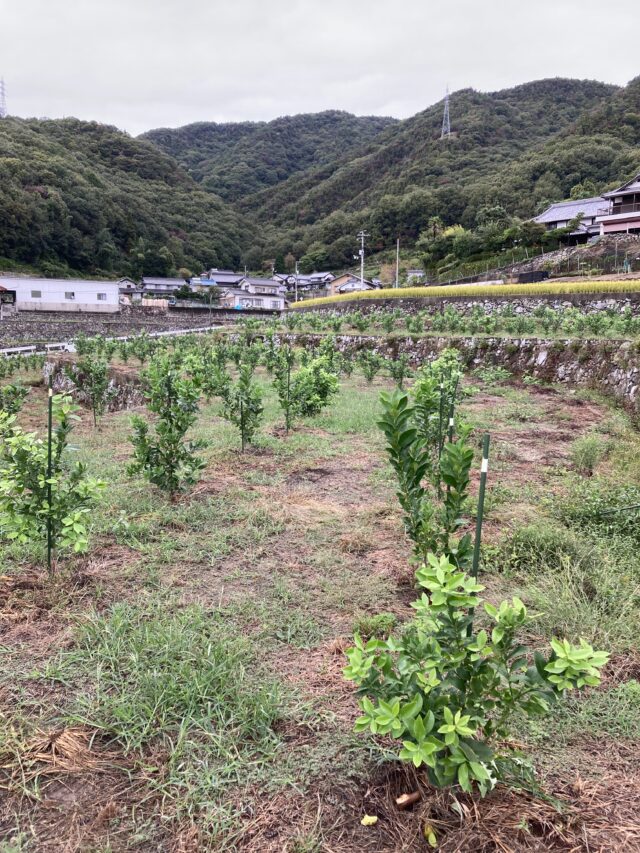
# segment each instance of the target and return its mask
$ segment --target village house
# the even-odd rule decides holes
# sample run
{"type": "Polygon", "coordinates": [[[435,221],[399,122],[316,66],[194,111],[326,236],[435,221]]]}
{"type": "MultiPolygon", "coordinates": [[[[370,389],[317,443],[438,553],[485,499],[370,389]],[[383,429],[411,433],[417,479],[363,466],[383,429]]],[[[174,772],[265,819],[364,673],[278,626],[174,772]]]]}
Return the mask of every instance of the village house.
{"type": "Polygon", "coordinates": [[[311,292],[311,291],[324,290],[330,282],[334,280],[335,276],[330,272],[314,272],[309,274],[284,274],[278,273],[274,274],[273,278],[285,284],[288,293],[293,294],[298,293],[298,295],[311,292]]]}
{"type": "Polygon", "coordinates": [[[4,288],[16,293],[16,311],[39,311],[107,313],[118,313],[120,309],[119,281],[105,281],[39,278],[17,276],[13,277],[7,276],[0,279],[4,288]]]}
{"type": "Polygon", "coordinates": [[[576,229],[569,234],[569,242],[576,243],[586,242],[589,238],[600,234],[600,227],[596,222],[596,218],[604,203],[602,196],[561,202],[550,205],[545,211],[534,218],[534,222],[544,225],[548,231],[567,227],[571,221],[580,216],[580,221],[576,229]]]}
{"type": "Polygon", "coordinates": [[[366,290],[372,290],[380,287],[380,282],[374,279],[365,279],[361,280],[360,276],[349,273],[345,273],[330,281],[325,289],[325,294],[329,296],[366,290]]]}
{"type": "Polygon", "coordinates": [[[286,307],[286,286],[278,280],[253,277],[246,277],[242,276],[238,286],[230,287],[218,285],[223,291],[219,302],[220,306],[236,309],[251,309],[281,311],[286,307]]]}
{"type": "Polygon", "coordinates": [[[600,207],[595,220],[601,235],[616,233],[640,233],[640,174],[635,178],[615,190],[603,194],[600,207]]]}
{"type": "Polygon", "coordinates": [[[184,278],[156,277],[142,277],[141,282],[142,292],[144,296],[158,296],[166,298],[172,296],[177,291],[189,283],[184,278]]]}
{"type": "Polygon", "coordinates": [[[564,228],[579,216],[580,220],[575,230],[570,233],[568,242],[573,243],[587,242],[590,238],[605,234],[628,233],[640,234],[640,174],[636,177],[614,190],[595,197],[566,201],[553,204],[532,220],[543,225],[549,230],[564,228]]]}

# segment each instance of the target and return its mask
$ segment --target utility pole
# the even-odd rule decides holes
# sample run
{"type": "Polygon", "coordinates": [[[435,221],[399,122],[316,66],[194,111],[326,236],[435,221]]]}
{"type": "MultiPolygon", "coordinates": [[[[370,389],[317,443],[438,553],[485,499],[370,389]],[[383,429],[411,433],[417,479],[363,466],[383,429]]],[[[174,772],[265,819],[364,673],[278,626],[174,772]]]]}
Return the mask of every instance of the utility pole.
{"type": "Polygon", "coordinates": [[[357,236],[360,241],[360,248],[359,253],[360,259],[361,273],[360,277],[361,281],[361,289],[364,290],[364,261],[365,253],[364,249],[365,243],[365,238],[371,236],[362,229],[357,236]]]}
{"type": "Polygon", "coordinates": [[[295,266],[295,301],[297,304],[298,298],[298,262],[296,259],[295,266]]]}
{"type": "Polygon", "coordinates": [[[398,236],[397,240],[396,251],[396,267],[395,286],[396,290],[399,286],[399,254],[400,240],[398,236]]]}
{"type": "Polygon", "coordinates": [[[0,119],[6,118],[7,114],[6,97],[6,89],[4,79],[0,77],[0,119]]]}

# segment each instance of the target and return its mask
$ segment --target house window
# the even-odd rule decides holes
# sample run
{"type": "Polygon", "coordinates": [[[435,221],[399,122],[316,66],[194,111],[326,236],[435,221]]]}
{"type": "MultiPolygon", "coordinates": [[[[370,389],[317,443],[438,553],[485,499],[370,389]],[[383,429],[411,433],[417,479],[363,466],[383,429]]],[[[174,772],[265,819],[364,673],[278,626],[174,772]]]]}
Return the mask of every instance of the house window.
{"type": "Polygon", "coordinates": [[[42,294],[40,290],[32,290],[31,293],[31,298],[33,299],[37,299],[41,298],[42,294]]]}
{"type": "Polygon", "coordinates": [[[97,293],[97,300],[100,301],[106,301],[107,299],[107,294],[105,293],[97,293]]]}
{"type": "Polygon", "coordinates": [[[277,300],[272,300],[271,305],[272,309],[276,309],[280,308],[280,302],[277,300]]]}
{"type": "Polygon", "coordinates": [[[65,299],[67,300],[74,301],[75,299],[75,293],[73,292],[65,292],[65,299]]]}

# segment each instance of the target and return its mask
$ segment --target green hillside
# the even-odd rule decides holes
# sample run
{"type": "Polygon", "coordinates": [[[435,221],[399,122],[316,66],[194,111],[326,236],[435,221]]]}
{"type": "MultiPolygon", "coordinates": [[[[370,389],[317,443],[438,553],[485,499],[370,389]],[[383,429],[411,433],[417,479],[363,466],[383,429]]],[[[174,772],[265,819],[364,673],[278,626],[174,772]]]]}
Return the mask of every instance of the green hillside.
{"type": "Polygon", "coordinates": [[[95,274],[174,274],[183,267],[196,272],[207,266],[261,268],[266,260],[291,254],[307,267],[341,268],[352,264],[356,232],[363,227],[370,231],[369,252],[390,249],[398,237],[420,257],[431,257],[435,268],[485,258],[515,241],[511,230],[549,202],[563,199],[584,185],[585,193],[599,192],[640,171],[640,77],[623,89],[587,80],[546,79],[491,94],[465,90],[451,94],[452,138],[440,140],[442,101],[406,120],[356,116],[336,111],[280,118],[270,122],[228,124],[200,123],[173,130],[154,130],[135,140],[112,127],[70,119],[61,121],[6,119],[0,123],[0,268],[22,263],[55,275],[70,271],[95,274]],[[465,228],[433,245],[426,227],[436,220],[442,228],[456,224],[465,228]]]}
{"type": "Polygon", "coordinates": [[[378,136],[382,130],[397,123],[396,119],[372,116],[358,117],[341,111],[327,111],[322,113],[282,117],[269,122],[218,123],[202,122],[175,129],[159,129],[142,135],[179,161],[197,181],[226,200],[236,201],[267,187],[271,188],[293,175],[318,166],[334,163],[338,159],[349,155],[378,136]]]}
{"type": "MultiPolygon", "coordinates": [[[[399,236],[405,241],[414,241],[432,216],[440,216],[445,223],[473,224],[479,206],[494,202],[493,178],[575,124],[587,112],[608,102],[616,88],[589,81],[546,80],[487,95],[466,89],[451,96],[452,138],[440,140],[442,102],[384,131],[362,156],[294,177],[270,192],[264,192],[245,199],[241,206],[265,223],[272,223],[270,234],[277,250],[299,252],[304,245],[319,244],[328,248],[329,263],[347,262],[353,245],[340,237],[364,226],[372,232],[373,245],[381,248],[399,236]]],[[[508,208],[522,207],[521,197],[508,199],[508,208]]],[[[531,198],[525,198],[528,216],[534,212],[531,198]]]]}
{"type": "Polygon", "coordinates": [[[0,121],[0,258],[35,266],[51,274],[62,274],[69,269],[76,272],[114,274],[168,274],[183,267],[199,271],[205,265],[238,266],[250,235],[242,217],[215,195],[200,188],[173,159],[148,142],[132,138],[110,126],[70,119],[56,121],[10,119],[0,121]]]}

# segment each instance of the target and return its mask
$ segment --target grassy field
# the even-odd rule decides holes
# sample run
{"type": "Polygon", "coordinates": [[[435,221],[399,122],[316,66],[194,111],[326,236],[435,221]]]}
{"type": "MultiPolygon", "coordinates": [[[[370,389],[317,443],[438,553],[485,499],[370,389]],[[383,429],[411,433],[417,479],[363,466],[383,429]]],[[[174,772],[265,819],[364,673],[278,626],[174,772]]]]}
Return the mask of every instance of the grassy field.
{"type": "MultiPolygon", "coordinates": [[[[344,379],[339,398],[327,411],[285,436],[273,391],[267,393],[265,422],[252,449],[241,455],[236,430],[220,417],[218,404],[203,406],[196,433],[207,441],[206,468],[198,485],[172,503],[145,481],[126,477],[130,412],[108,414],[95,431],[87,411],[73,437],[78,455],[109,485],[94,516],[91,552],[61,562],[52,580],[38,567],[43,555],[37,547],[4,545],[0,565],[0,853],[233,850],[346,853],[425,850],[424,823],[434,828],[441,851],[639,851],[640,637],[640,515],[636,512],[602,515],[608,508],[640,502],[640,439],[624,414],[588,392],[514,382],[506,372],[493,369],[468,377],[463,410],[477,437],[490,430],[492,448],[482,573],[491,601],[516,593],[540,614],[530,639],[534,644],[550,634],[582,636],[613,653],[601,688],[562,703],[553,716],[522,727],[518,739],[538,764],[539,793],[501,788],[485,800],[428,789],[413,771],[393,759],[390,742],[352,733],[358,711],[351,687],[341,673],[354,628],[369,634],[410,618],[415,589],[393,481],[376,424],[379,394],[390,380],[344,379]],[[423,798],[413,810],[398,811],[394,798],[420,785],[423,798]],[[360,824],[364,813],[379,816],[375,827],[360,824]]],[[[44,426],[45,389],[34,386],[19,420],[34,430],[44,426]]]]}

